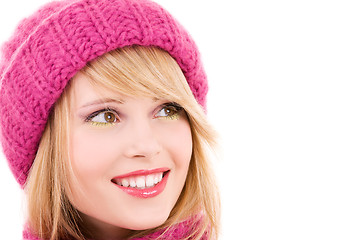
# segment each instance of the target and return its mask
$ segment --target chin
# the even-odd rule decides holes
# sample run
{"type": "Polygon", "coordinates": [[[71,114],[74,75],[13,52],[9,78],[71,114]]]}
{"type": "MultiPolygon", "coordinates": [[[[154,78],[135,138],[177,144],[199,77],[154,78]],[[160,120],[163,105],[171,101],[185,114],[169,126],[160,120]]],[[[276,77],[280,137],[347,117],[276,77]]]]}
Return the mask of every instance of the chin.
{"type": "Polygon", "coordinates": [[[135,218],[129,219],[129,223],[128,226],[126,226],[127,229],[136,230],[146,230],[155,228],[160,226],[165,223],[168,218],[169,214],[169,213],[165,214],[161,214],[145,216],[135,216],[135,218]]]}

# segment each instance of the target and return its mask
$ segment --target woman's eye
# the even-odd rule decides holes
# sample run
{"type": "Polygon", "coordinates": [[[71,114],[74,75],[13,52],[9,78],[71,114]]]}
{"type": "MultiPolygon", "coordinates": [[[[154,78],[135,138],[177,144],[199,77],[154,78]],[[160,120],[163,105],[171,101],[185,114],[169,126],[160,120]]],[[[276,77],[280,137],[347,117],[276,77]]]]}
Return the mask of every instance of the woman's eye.
{"type": "Polygon", "coordinates": [[[86,121],[90,122],[95,125],[104,125],[113,124],[119,121],[117,117],[116,113],[110,110],[101,110],[90,115],[86,120],[86,121]]]}
{"type": "Polygon", "coordinates": [[[155,118],[164,118],[173,120],[178,119],[179,119],[180,112],[183,108],[176,104],[167,104],[160,109],[155,116],[155,118]]]}

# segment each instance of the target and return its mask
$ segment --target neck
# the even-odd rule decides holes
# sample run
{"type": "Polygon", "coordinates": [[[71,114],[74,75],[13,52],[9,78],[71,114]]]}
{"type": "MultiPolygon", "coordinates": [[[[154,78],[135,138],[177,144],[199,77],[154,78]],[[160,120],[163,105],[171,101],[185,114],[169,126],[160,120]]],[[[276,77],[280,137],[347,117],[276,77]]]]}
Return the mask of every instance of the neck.
{"type": "Polygon", "coordinates": [[[94,240],[115,240],[124,239],[128,237],[133,231],[128,229],[121,228],[107,223],[102,222],[98,220],[80,213],[80,214],[82,221],[79,227],[83,233],[85,237],[94,240]]]}

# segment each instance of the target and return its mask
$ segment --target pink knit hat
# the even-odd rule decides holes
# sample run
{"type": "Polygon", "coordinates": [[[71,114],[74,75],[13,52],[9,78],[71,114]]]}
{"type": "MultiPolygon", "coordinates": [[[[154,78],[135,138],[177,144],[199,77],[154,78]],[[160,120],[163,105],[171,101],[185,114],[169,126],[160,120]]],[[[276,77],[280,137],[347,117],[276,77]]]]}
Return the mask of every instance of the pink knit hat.
{"type": "Polygon", "coordinates": [[[3,45],[0,66],[0,139],[6,157],[12,171],[20,185],[24,186],[31,166],[35,157],[42,134],[52,107],[60,96],[70,79],[90,61],[101,55],[114,49],[132,45],[157,46],[167,51],[177,62],[181,68],[196,99],[206,109],[207,82],[197,47],[192,39],[184,29],[171,15],[158,5],[148,0],[66,0],[64,1],[55,1],[46,5],[30,17],[23,20],[16,30],[12,38],[3,45]]]}

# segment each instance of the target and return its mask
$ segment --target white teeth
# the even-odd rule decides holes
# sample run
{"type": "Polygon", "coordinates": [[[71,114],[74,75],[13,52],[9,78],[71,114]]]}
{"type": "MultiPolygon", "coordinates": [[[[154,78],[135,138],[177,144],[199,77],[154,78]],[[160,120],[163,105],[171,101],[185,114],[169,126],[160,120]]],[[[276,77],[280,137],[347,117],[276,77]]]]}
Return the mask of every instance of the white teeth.
{"type": "Polygon", "coordinates": [[[146,176],[146,187],[150,187],[154,186],[154,175],[150,175],[146,176]]]}
{"type": "Polygon", "coordinates": [[[159,179],[157,174],[154,174],[154,184],[157,184],[159,181],[159,179]]]}
{"type": "Polygon", "coordinates": [[[135,178],[130,178],[130,185],[133,189],[134,188],[137,186],[136,183],[135,178]]]}
{"type": "Polygon", "coordinates": [[[154,173],[156,174],[152,174],[144,176],[139,176],[126,178],[120,179],[115,179],[115,183],[118,185],[125,187],[127,187],[143,189],[146,187],[152,187],[159,183],[162,179],[163,177],[163,173],[154,173]]]}
{"type": "Polygon", "coordinates": [[[128,179],[122,179],[121,184],[121,185],[125,187],[129,187],[130,183],[129,183],[128,179]]]}
{"type": "Polygon", "coordinates": [[[143,176],[139,176],[137,177],[136,178],[136,184],[138,188],[145,188],[145,177],[143,176]]]}

